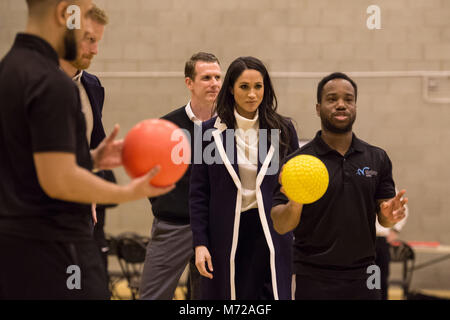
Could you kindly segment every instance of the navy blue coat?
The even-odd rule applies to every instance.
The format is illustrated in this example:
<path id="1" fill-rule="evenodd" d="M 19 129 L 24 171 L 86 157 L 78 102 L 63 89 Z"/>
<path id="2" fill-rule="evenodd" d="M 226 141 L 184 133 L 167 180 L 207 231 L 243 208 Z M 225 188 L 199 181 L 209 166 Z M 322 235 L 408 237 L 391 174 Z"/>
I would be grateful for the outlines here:
<path id="1" fill-rule="evenodd" d="M 237 245 L 242 198 L 237 159 L 237 150 L 234 135 L 227 136 L 226 132 L 227 126 L 216 117 L 203 123 L 202 128 L 204 134 L 208 129 L 213 132 L 211 141 L 202 141 L 202 151 L 210 153 L 218 160 L 211 164 L 207 164 L 202 156 L 202 163 L 196 163 L 192 165 L 190 192 L 190 214 L 193 237 L 194 247 L 202 245 L 206 246 L 211 254 L 214 271 L 212 280 L 202 277 L 202 293 L 203 299 L 232 300 L 236 299 L 236 292 L 234 278 L 235 270 L 234 261 Z M 277 162 L 273 147 L 260 140 L 259 149 L 266 148 L 265 158 L 261 160 L 262 154 L 258 154 L 257 192 L 258 210 L 265 237 L 269 248 L 273 291 L 275 299 L 291 300 L 292 265 L 292 233 L 281 235 L 274 230 L 270 214 L 274 189 L 278 181 L 279 165 L 282 159 Z M 291 124 L 290 133 L 291 140 L 290 151 L 298 150 L 298 139 L 294 128 Z M 234 160 L 229 159 L 225 151 L 227 145 L 234 148 Z M 272 174 L 267 174 L 267 168 L 271 168 Z"/>
<path id="2" fill-rule="evenodd" d="M 84 71 L 81 77 L 81 82 L 89 99 L 93 115 L 93 127 L 90 142 L 90 149 L 95 149 L 103 140 L 106 136 L 102 121 L 102 113 L 105 97 L 105 91 L 99 80 L 96 76 Z M 102 227 L 104 220 L 104 211 L 105 207 L 111 207 L 116 205 L 97 205 L 98 222 L 97 227 Z M 100 177 L 111 182 L 116 182 L 115 176 L 111 170 L 97 172 L 96 174 Z"/>
<path id="3" fill-rule="evenodd" d="M 104 101 L 105 94 L 104 89 L 101 84 L 98 78 L 95 76 L 84 71 L 81 78 L 81 82 L 85 89 L 91 105 L 93 116 L 93 128 L 92 132 L 91 137 L 90 149 L 95 149 L 101 142 L 106 136 L 102 122 L 102 112 Z"/>

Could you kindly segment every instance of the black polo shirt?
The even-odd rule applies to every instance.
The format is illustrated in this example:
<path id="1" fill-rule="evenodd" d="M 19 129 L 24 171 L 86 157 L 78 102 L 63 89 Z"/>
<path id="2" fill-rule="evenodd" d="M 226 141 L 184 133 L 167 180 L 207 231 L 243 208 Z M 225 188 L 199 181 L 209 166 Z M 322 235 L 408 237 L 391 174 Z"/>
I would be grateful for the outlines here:
<path id="1" fill-rule="evenodd" d="M 375 241 L 376 235 L 375 226 L 377 206 L 377 199 L 387 199 L 395 196 L 395 186 L 392 177 L 392 164 L 385 151 L 377 147 L 370 145 L 353 135 L 351 146 L 345 156 L 330 148 L 323 140 L 319 131 L 313 140 L 288 157 L 286 161 L 300 154 L 307 154 L 315 156 L 323 161 L 329 172 L 329 186 L 323 197 L 314 203 L 303 206 L 300 223 L 294 231 L 294 270 L 296 274 L 315 275 L 337 278 L 367 278 L 367 266 L 374 264 L 375 256 Z M 287 197 L 281 193 L 278 185 L 274 197 L 274 206 L 288 202 Z"/>
<path id="2" fill-rule="evenodd" d="M 50 45 L 41 38 L 27 34 L 18 34 L 12 48 L 0 62 L 0 234 L 52 240 L 73 240 L 91 238 L 90 206 L 52 199 L 44 192 L 39 183 L 34 165 L 33 154 L 39 152 L 65 152 L 75 154 L 78 165 L 89 170 L 92 165 L 85 133 L 86 124 L 81 108 L 78 89 L 72 81 L 59 67 L 58 55 Z"/>

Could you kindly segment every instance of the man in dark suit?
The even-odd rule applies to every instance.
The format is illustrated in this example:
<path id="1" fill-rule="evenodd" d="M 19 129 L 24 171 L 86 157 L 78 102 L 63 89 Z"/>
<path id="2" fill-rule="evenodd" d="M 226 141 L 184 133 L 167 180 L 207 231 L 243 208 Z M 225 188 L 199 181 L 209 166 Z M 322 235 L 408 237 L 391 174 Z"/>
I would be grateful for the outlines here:
<path id="1" fill-rule="evenodd" d="M 106 136 L 102 121 L 102 113 L 104 101 L 104 89 L 96 76 L 88 73 L 84 70 L 88 69 L 94 57 L 98 52 L 98 45 L 103 36 L 105 27 L 109 21 L 106 12 L 95 6 L 88 12 L 88 20 L 82 40 L 79 46 L 78 55 L 77 59 L 73 61 L 67 61 L 60 58 L 60 64 L 63 70 L 72 78 L 79 88 L 82 107 L 86 120 L 86 134 L 90 149 L 95 149 L 103 140 Z M 92 204 L 93 225 L 93 232 L 94 238 L 98 245 L 106 269 L 107 267 L 107 256 L 109 248 L 105 238 L 104 230 L 105 220 L 105 209 L 116 205 L 98 205 Z M 116 182 L 113 172 L 109 170 L 97 171 L 97 175 L 111 182 Z"/>

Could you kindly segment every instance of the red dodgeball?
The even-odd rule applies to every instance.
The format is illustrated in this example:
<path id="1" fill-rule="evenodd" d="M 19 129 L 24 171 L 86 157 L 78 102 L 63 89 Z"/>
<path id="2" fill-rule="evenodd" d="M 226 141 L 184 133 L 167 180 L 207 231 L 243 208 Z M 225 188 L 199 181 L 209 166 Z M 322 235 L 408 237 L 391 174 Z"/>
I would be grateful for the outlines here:
<path id="1" fill-rule="evenodd" d="M 190 144 L 186 135 L 178 126 L 171 122 L 163 119 L 148 119 L 138 123 L 129 131 L 124 140 L 122 155 L 122 159 L 123 165 L 128 175 L 132 178 L 141 177 L 158 164 L 161 168 L 160 172 L 150 181 L 153 186 L 160 187 L 167 187 L 177 182 L 185 173 L 189 165 L 191 157 L 191 151 Z"/>

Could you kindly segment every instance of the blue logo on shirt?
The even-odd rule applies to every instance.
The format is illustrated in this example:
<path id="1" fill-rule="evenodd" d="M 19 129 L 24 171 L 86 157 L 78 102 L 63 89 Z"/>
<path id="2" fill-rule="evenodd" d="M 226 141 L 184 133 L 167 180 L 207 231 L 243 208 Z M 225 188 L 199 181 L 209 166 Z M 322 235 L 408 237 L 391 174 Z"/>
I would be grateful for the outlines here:
<path id="1" fill-rule="evenodd" d="M 362 169 L 357 169 L 357 170 L 356 174 L 360 176 L 371 177 L 377 176 L 378 172 L 375 171 L 370 169 L 369 167 L 365 167 Z"/>

